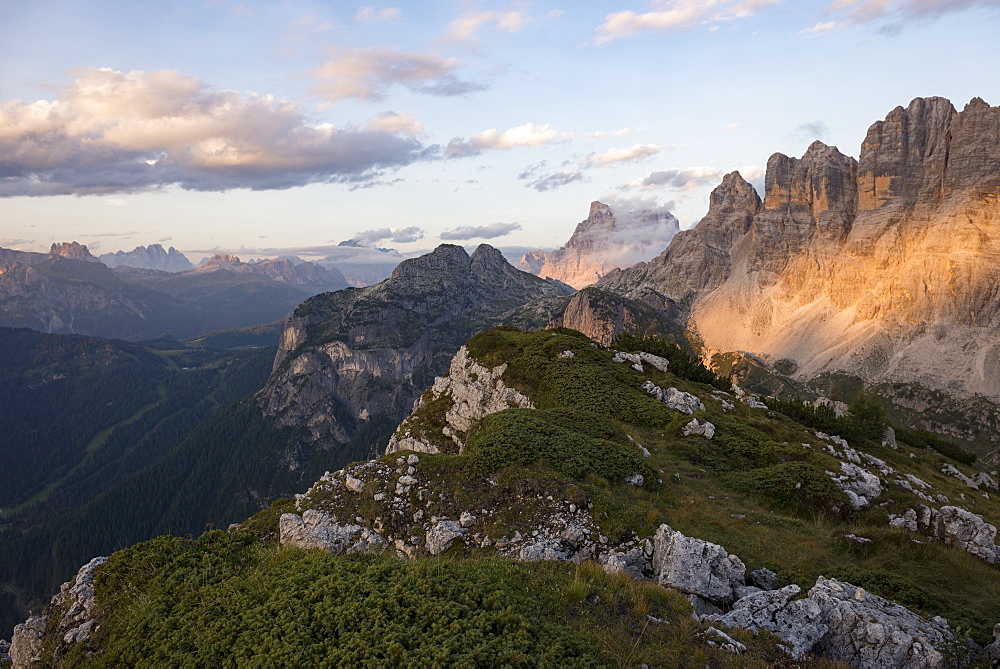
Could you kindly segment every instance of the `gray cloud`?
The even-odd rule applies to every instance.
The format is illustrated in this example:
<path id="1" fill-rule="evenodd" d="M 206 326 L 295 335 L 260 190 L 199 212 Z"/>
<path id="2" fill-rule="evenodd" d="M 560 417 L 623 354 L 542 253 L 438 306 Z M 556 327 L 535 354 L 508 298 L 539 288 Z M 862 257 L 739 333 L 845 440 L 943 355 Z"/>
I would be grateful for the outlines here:
<path id="1" fill-rule="evenodd" d="M 404 243 L 416 242 L 424 237 L 424 231 L 416 225 L 402 228 L 382 228 L 369 230 L 357 233 L 343 245 L 368 246 L 373 246 L 381 242 Z"/>
<path id="2" fill-rule="evenodd" d="M 125 73 L 108 69 L 87 68 L 76 72 L 76 81 L 62 90 L 58 100 L 27 103 L 15 99 L 0 104 L 0 197 L 123 193 L 154 190 L 174 184 L 188 190 L 215 191 L 242 188 L 256 190 L 283 189 L 314 183 L 366 184 L 379 181 L 384 172 L 440 154 L 438 147 L 426 147 L 414 138 L 381 129 L 310 124 L 298 105 L 265 96 L 213 89 L 197 79 L 171 71 Z"/>
<path id="3" fill-rule="evenodd" d="M 333 53 L 333 57 L 310 73 L 318 81 L 310 88 L 314 93 L 333 101 L 349 98 L 357 98 L 376 101 L 383 99 L 389 87 L 397 85 L 422 93 L 438 96 L 460 96 L 486 89 L 486 85 L 458 78 L 454 71 L 458 66 L 458 60 L 428 53 L 404 52 L 389 48 L 372 47 L 363 49 L 337 48 Z"/>
<path id="4" fill-rule="evenodd" d="M 504 236 L 522 228 L 519 223 L 508 223 L 496 222 L 498 223 L 476 226 L 461 226 L 442 232 L 440 236 L 441 240 L 459 240 L 482 239 L 491 239 Z"/>
<path id="5" fill-rule="evenodd" d="M 580 169 L 549 170 L 547 161 L 543 161 L 535 165 L 528 167 L 518 175 L 518 180 L 527 181 L 526 186 L 542 192 L 556 189 L 574 182 L 589 182 L 590 178 Z M 563 168 L 571 163 L 565 162 Z"/>
<path id="6" fill-rule="evenodd" d="M 680 168 L 652 172 L 643 178 L 621 186 L 621 190 L 630 190 L 639 189 L 643 190 L 666 189 L 689 190 L 720 180 L 724 173 L 716 168 L 702 167 Z"/>
<path id="7" fill-rule="evenodd" d="M 794 134 L 798 138 L 806 141 L 819 140 L 825 141 L 829 136 L 829 127 L 821 120 L 801 124 L 797 127 Z"/>

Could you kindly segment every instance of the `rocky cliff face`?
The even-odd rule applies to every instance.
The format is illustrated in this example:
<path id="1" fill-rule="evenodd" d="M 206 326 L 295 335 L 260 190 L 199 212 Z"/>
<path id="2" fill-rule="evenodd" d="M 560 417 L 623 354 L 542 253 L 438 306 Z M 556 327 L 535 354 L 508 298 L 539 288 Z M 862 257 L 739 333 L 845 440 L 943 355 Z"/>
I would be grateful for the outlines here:
<path id="1" fill-rule="evenodd" d="M 179 272 L 191 270 L 194 266 L 185 255 L 173 247 L 166 250 L 159 244 L 152 244 L 147 247 L 139 246 L 128 252 L 120 250 L 113 253 L 102 254 L 98 259 L 110 268 L 122 266 L 171 272 Z"/>
<path id="2" fill-rule="evenodd" d="M 712 194 L 710 211 L 695 229 L 679 234 L 667 250 L 650 262 L 607 276 L 599 286 L 657 306 L 670 302 L 681 305 L 684 318 L 711 351 L 743 350 L 767 357 L 794 361 L 800 378 L 811 378 L 824 371 L 841 370 L 869 381 L 910 381 L 953 392 L 1000 397 L 1000 294 L 997 290 L 1000 264 L 1000 109 L 975 98 L 959 113 L 945 98 L 916 99 L 906 108 L 899 107 L 869 129 L 858 162 L 817 141 L 800 160 L 776 154 L 768 162 L 764 202 L 737 173 L 730 174 Z"/>
<path id="3" fill-rule="evenodd" d="M 572 292 L 564 286 L 518 271 L 507 263 L 498 250 L 483 244 L 470 257 L 460 246 L 442 245 L 430 254 L 400 263 L 389 279 L 368 288 L 344 290 L 315 297 L 303 303 L 287 321 L 271 376 L 257 400 L 266 414 L 275 418 L 279 425 L 301 428 L 305 441 L 327 447 L 348 442 L 366 425 L 379 426 L 371 440 L 385 438 L 408 412 L 417 396 L 432 383 L 434 376 L 445 372 L 453 355 L 472 334 L 505 322 L 505 316 L 527 302 Z"/>
<path id="4" fill-rule="evenodd" d="M 593 284 L 610 271 L 650 258 L 668 243 L 679 230 L 678 220 L 668 212 L 656 212 L 648 210 L 615 214 L 609 205 L 594 201 L 591 206 L 588 218 L 579 223 L 567 244 L 551 253 L 539 250 L 525 254 L 519 263 L 518 268 L 545 278 L 553 278 L 578 289 Z"/>

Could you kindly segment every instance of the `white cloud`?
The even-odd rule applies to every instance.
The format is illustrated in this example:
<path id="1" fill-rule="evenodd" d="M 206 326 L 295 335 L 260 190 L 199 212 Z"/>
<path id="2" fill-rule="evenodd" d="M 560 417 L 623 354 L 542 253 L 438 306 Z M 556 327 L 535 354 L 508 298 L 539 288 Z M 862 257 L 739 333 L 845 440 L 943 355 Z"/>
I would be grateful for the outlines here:
<path id="1" fill-rule="evenodd" d="M 527 123 L 501 132 L 494 128 L 474 135 L 467 140 L 457 137 L 450 140 L 445 150 L 446 155 L 452 157 L 461 157 L 478 155 L 490 149 L 508 150 L 518 147 L 535 147 L 547 144 L 571 141 L 572 135 L 568 133 L 561 133 L 551 128 L 548 124 L 538 125 Z"/>
<path id="2" fill-rule="evenodd" d="M 482 29 L 491 25 L 496 29 L 505 31 L 509 33 L 517 32 L 527 24 L 528 19 L 523 12 L 511 9 L 504 11 L 472 11 L 464 14 L 450 23 L 443 38 L 454 41 L 473 41 Z"/>
<path id="3" fill-rule="evenodd" d="M 650 11 L 642 13 L 626 10 L 607 14 L 604 21 L 596 30 L 595 43 L 600 45 L 624 38 L 632 37 L 642 33 L 677 32 L 703 25 L 710 25 L 731 20 L 750 17 L 768 6 L 779 4 L 784 0 L 653 0 Z"/>
<path id="4" fill-rule="evenodd" d="M 453 72 L 460 65 L 457 58 L 446 58 L 437 54 L 414 52 L 403 52 L 389 48 L 373 47 L 356 49 L 339 47 L 333 50 L 333 58 L 309 73 L 318 80 L 311 88 L 313 92 L 328 100 L 335 101 L 351 97 L 369 100 L 381 100 L 392 85 L 400 85 L 415 91 L 437 96 L 453 96 L 462 95 L 485 89 L 482 84 L 461 80 Z"/>
<path id="5" fill-rule="evenodd" d="M 601 153 L 591 153 L 581 161 L 581 164 L 588 166 L 608 167 L 619 163 L 628 162 L 655 155 L 661 151 L 661 147 L 657 145 L 644 145 L 636 143 L 630 147 L 620 148 L 613 148 Z"/>
<path id="6" fill-rule="evenodd" d="M 391 7 L 380 10 L 377 10 L 370 6 L 362 6 L 357 12 L 354 17 L 356 22 L 381 22 L 391 20 L 397 18 L 401 13 L 400 8 L 395 7 Z"/>
<path id="7" fill-rule="evenodd" d="M 414 139 L 383 130 L 310 124 L 298 105 L 269 96 L 214 89 L 199 80 L 174 71 L 128 72 L 91 68 L 76 71 L 76 81 L 62 90 L 57 100 L 28 103 L 17 99 L 0 103 L 0 197 L 69 194 L 104 194 L 151 190 L 174 184 L 190 190 L 281 189 L 313 183 L 371 183 L 384 171 L 427 157 L 431 151 Z"/>
<path id="8" fill-rule="evenodd" d="M 565 14 L 565 11 L 560 9 L 553 9 L 546 14 L 546 18 L 551 19 L 559 18 Z"/>
<path id="9" fill-rule="evenodd" d="M 508 235 L 513 232 L 521 229 L 520 223 L 506 223 L 498 222 L 490 224 L 477 226 L 467 225 L 443 231 L 439 237 L 443 240 L 492 239 Z"/>
<path id="10" fill-rule="evenodd" d="M 397 133 L 412 136 L 420 135 L 423 131 L 423 124 L 418 120 L 411 116 L 391 111 L 387 111 L 378 114 L 369 119 L 364 125 L 364 129 L 392 133 Z"/>
<path id="11" fill-rule="evenodd" d="M 631 128 L 623 128 L 615 131 L 597 131 L 589 133 L 584 133 L 584 137 L 591 139 L 595 139 L 624 136 L 628 134 L 632 131 Z"/>
<path id="12" fill-rule="evenodd" d="M 729 132 L 738 128 L 742 125 L 738 122 L 734 122 L 729 124 L 728 124 L 719 128 L 719 132 Z"/>

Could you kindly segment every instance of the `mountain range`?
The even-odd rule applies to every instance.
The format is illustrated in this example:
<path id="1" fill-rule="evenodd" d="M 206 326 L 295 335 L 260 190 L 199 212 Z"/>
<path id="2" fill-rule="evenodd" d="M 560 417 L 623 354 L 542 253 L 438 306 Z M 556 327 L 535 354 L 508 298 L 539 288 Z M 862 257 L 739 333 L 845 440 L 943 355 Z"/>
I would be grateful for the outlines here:
<path id="1" fill-rule="evenodd" d="M 306 663 L 333 658 L 403 663 L 459 658 L 548 658 L 555 665 L 590 658 L 605 664 L 674 664 L 696 657 L 708 664 L 842 661 L 856 667 L 941 666 L 1000 661 L 996 580 L 997 473 L 987 469 L 998 453 L 995 427 L 1000 396 L 996 249 L 1000 209 L 1000 110 L 976 98 L 960 112 L 940 97 L 898 108 L 870 128 L 858 160 L 818 141 L 798 160 L 777 153 L 768 160 L 764 198 L 737 172 L 724 176 L 698 226 L 678 233 L 672 216 L 634 216 L 673 238 L 658 257 L 626 267 L 593 264 L 603 242 L 632 227 L 599 201 L 562 250 L 525 256 L 521 272 L 487 244 L 470 254 L 451 244 L 402 263 L 378 285 L 317 293 L 290 311 L 268 374 L 259 349 L 235 383 L 215 374 L 212 395 L 175 449 L 165 446 L 149 467 L 136 467 L 127 431 L 186 384 L 176 361 L 203 358 L 204 373 L 247 352 L 203 350 L 163 339 L 132 350 L 96 343 L 93 356 L 124 360 L 152 379 L 132 405 L 107 405 L 89 438 L 70 445 L 69 472 L 58 471 L 59 453 L 24 463 L 25 490 L 6 503 L 22 505 L 50 480 L 72 482 L 93 463 L 119 462 L 100 486 L 88 488 L 85 511 L 47 526 L 38 515 L 13 516 L 5 564 L 15 564 L 30 539 L 38 556 L 55 547 L 72 517 L 74 545 L 50 563 L 49 585 L 84 565 L 44 612 L 16 628 L 14 663 L 176 663 L 195 651 L 222 662 L 221 650 L 252 663 Z M 114 273 L 75 244 L 42 255 L 0 250 L 7 274 L 35 268 L 42 278 L 143 276 L 141 288 L 166 297 L 195 296 L 214 276 L 317 287 L 293 262 L 245 263 L 223 255 L 179 275 L 132 269 Z M 80 356 L 71 354 L 55 367 L 43 357 L 13 374 L 20 388 L 57 388 Z M 116 546 L 162 534 L 165 518 L 175 534 L 240 523 L 190 540 L 163 538 L 100 558 Z M 394 615 L 382 615 L 386 602 L 358 598 L 397 581 Z M 246 645 L 243 631 L 263 626 L 283 643 Z M 266 334 L 245 330 L 204 340 L 246 342 Z M 42 348 L 75 351 L 84 343 L 56 338 Z M 38 601 L 42 583 L 34 582 L 20 601 Z M 538 594 L 533 605 L 518 598 L 526 582 Z M 129 530 L 87 536 L 97 524 Z M 17 523 L 26 518 L 46 529 L 35 534 Z M 470 608 L 436 608 L 439 596 Z M 13 435 L 32 430 L 14 419 Z M 940 425 L 948 438 L 919 428 Z"/>
<path id="2" fill-rule="evenodd" d="M 167 334 L 180 338 L 193 337 L 215 331 L 236 329 L 279 320 L 287 316 L 302 300 L 317 293 L 344 288 L 348 283 L 337 270 L 286 259 L 266 261 L 254 264 L 244 263 L 234 256 L 216 256 L 198 268 L 179 273 L 120 265 L 111 269 L 90 253 L 86 246 L 75 243 L 54 244 L 47 254 L 0 249 L 0 325 L 31 328 L 49 333 L 72 333 L 137 341 Z"/>

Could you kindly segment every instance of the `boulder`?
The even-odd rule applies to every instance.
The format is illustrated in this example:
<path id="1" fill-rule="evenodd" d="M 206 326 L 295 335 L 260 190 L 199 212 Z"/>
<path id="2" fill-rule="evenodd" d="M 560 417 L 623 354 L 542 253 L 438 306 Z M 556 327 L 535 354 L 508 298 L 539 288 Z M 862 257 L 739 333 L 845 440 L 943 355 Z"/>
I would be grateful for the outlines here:
<path id="1" fill-rule="evenodd" d="M 729 554 L 722 546 L 686 536 L 663 523 L 658 529 L 654 539 L 652 560 L 653 578 L 657 583 L 674 588 L 686 594 L 694 594 L 714 604 L 725 606 L 737 599 L 738 593 L 744 586 L 745 566 L 737 556 Z"/>
<path id="2" fill-rule="evenodd" d="M 23 623 L 16 625 L 14 629 L 9 652 L 13 665 L 17 669 L 29 667 L 41 661 L 43 635 L 45 631 L 48 619 L 43 616 L 31 616 Z"/>
<path id="3" fill-rule="evenodd" d="M 685 436 L 695 435 L 702 436 L 707 439 L 711 440 L 715 433 L 715 425 L 708 421 L 701 423 L 696 419 L 693 419 L 682 428 L 682 434 Z"/>
<path id="4" fill-rule="evenodd" d="M 882 492 L 881 482 L 879 478 L 853 463 L 847 462 L 841 462 L 841 475 L 828 471 L 826 472 L 834 482 L 848 497 L 853 508 L 858 509 L 867 507 L 871 500 L 879 496 Z"/>
<path id="5" fill-rule="evenodd" d="M 647 380 L 642 387 L 644 390 L 669 407 L 673 409 L 689 415 L 697 411 L 705 411 L 705 406 L 698 397 L 692 394 L 681 391 L 676 388 L 672 387 L 665 389 L 659 387 L 651 381 Z"/>
<path id="6" fill-rule="evenodd" d="M 931 531 L 935 537 L 977 556 L 992 564 L 997 563 L 1000 558 L 1000 547 L 995 545 L 997 528 L 983 520 L 980 516 L 957 506 L 943 506 L 929 523 Z"/>
<path id="7" fill-rule="evenodd" d="M 728 614 L 710 616 L 711 620 L 733 628 L 747 629 L 756 631 L 763 630 L 773 633 L 780 638 L 794 659 L 802 658 L 829 630 L 823 619 L 823 613 L 818 604 L 810 599 L 792 599 L 800 593 L 799 586 L 792 584 L 777 590 L 757 592 L 739 599 Z"/>
<path id="8" fill-rule="evenodd" d="M 283 514 L 279 519 L 279 541 L 281 545 L 300 548 L 325 550 L 335 554 L 346 554 L 366 551 L 383 544 L 384 540 L 379 534 L 369 529 L 354 524 L 340 525 L 329 514 L 309 508 L 301 515 L 290 513 Z"/>
<path id="9" fill-rule="evenodd" d="M 459 522 L 450 520 L 440 520 L 427 532 L 426 539 L 426 545 L 428 552 L 432 555 L 437 555 L 447 550 L 455 540 L 463 537 L 466 531 Z"/>
<path id="10" fill-rule="evenodd" d="M 907 609 L 850 584 L 820 577 L 809 593 L 809 599 L 817 604 L 822 612 L 821 620 L 829 630 L 811 650 L 830 659 L 844 661 L 854 667 L 869 669 L 908 667 L 943 667 L 945 662 L 944 656 L 937 648 L 953 635 L 944 619 L 938 618 L 928 621 Z"/>

